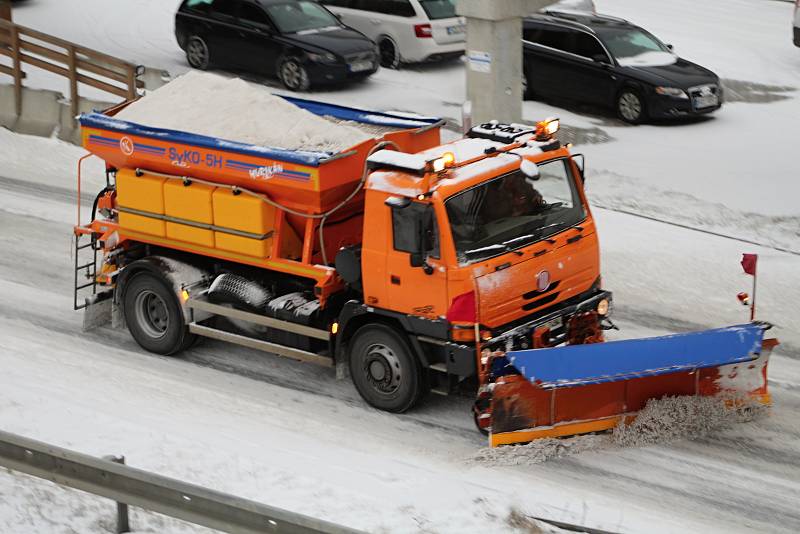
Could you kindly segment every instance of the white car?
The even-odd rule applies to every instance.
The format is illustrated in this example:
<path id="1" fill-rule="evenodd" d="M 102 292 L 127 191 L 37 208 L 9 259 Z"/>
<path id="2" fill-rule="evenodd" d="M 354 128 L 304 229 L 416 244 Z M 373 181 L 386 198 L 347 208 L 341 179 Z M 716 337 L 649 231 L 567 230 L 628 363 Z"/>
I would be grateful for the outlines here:
<path id="1" fill-rule="evenodd" d="M 396 68 L 402 63 L 411 63 L 462 56 L 466 45 L 466 29 L 464 19 L 456 16 L 455 0 L 318 0 L 338 16 L 344 24 L 358 30 L 377 43 L 380 49 L 381 67 Z"/>
<path id="2" fill-rule="evenodd" d="M 793 34 L 794 44 L 800 48 L 800 0 L 796 0 L 796 4 L 794 14 L 793 30 Z"/>

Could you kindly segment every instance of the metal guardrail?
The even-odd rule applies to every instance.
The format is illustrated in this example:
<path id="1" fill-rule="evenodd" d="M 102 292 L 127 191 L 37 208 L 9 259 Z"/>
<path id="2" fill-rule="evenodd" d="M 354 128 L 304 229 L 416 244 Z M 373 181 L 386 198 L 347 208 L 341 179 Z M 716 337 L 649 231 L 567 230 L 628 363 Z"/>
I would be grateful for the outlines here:
<path id="1" fill-rule="evenodd" d="M 71 116 L 76 117 L 79 112 L 79 99 L 78 88 L 81 83 L 128 100 L 137 98 L 137 88 L 145 87 L 137 77 L 141 72 L 141 67 L 95 50 L 28 28 L 0 18 L 0 55 L 11 58 L 11 66 L 0 64 L 0 74 L 13 76 L 15 101 L 15 110 L 18 117 L 22 112 L 22 82 L 26 75 L 22 68 L 24 63 L 67 78 L 70 88 Z"/>
<path id="2" fill-rule="evenodd" d="M 332 534 L 358 534 L 358 531 L 307 516 L 291 512 L 152 473 L 5 432 L 0 431 L 0 466 L 103 497 L 207 527 L 237 534 L 286 533 L 309 534 L 325 533 Z"/>

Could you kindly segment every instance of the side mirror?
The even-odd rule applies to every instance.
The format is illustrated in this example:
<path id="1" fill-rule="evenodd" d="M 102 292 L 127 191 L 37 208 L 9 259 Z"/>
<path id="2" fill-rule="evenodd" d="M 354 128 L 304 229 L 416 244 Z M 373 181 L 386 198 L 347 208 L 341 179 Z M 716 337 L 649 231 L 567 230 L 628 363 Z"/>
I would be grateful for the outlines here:
<path id="1" fill-rule="evenodd" d="M 666 44 L 666 46 L 671 52 L 674 48 L 672 44 Z"/>
<path id="2" fill-rule="evenodd" d="M 603 54 L 597 54 L 592 56 L 592 60 L 597 63 L 604 64 L 609 64 L 609 60 L 607 56 Z"/>
<path id="3" fill-rule="evenodd" d="M 410 267 L 423 267 L 425 264 L 424 255 L 420 252 L 410 253 Z"/>

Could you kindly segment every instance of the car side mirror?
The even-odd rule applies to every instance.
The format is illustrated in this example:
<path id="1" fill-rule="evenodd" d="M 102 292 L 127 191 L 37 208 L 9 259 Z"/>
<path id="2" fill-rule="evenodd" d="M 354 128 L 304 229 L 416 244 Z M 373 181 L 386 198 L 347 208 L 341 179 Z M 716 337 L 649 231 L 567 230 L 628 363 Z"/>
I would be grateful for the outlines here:
<path id="1" fill-rule="evenodd" d="M 603 54 L 597 54 L 592 56 L 592 60 L 597 63 L 604 64 L 609 64 L 609 61 L 607 56 Z"/>
<path id="2" fill-rule="evenodd" d="M 671 52 L 674 48 L 672 44 L 667 44 L 666 46 Z"/>
<path id="3" fill-rule="evenodd" d="M 415 252 L 410 254 L 410 267 L 423 267 L 425 264 L 424 255 L 420 252 Z"/>

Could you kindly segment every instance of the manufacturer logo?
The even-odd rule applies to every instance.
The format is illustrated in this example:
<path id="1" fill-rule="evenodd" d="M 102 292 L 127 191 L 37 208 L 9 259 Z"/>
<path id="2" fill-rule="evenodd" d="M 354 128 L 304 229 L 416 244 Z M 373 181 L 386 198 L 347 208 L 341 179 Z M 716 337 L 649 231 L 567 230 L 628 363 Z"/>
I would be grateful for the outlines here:
<path id="1" fill-rule="evenodd" d="M 539 292 L 543 292 L 547 290 L 550 286 L 551 280 L 549 271 L 543 270 L 537 274 L 536 281 L 537 279 L 537 288 Z"/>
<path id="2" fill-rule="evenodd" d="M 135 146 L 131 139 L 127 137 L 120 138 L 120 148 L 123 154 L 129 156 L 133 154 Z"/>
<path id="3" fill-rule="evenodd" d="M 278 163 L 267 166 L 263 166 L 249 171 L 250 177 L 254 179 L 268 179 L 273 177 L 274 175 L 279 174 L 284 172 L 284 169 L 282 165 Z"/>

